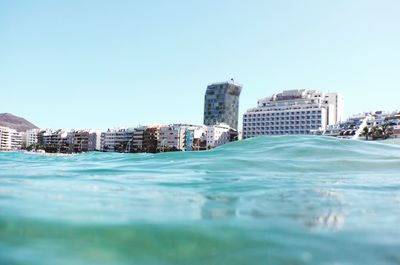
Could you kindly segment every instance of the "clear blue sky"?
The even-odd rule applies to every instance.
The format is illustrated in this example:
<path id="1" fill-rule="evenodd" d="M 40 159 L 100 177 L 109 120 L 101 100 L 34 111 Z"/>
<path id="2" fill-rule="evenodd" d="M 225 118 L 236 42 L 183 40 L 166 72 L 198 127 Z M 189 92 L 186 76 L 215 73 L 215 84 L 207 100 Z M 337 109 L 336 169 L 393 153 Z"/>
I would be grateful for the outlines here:
<path id="1" fill-rule="evenodd" d="M 191 122 L 201 124 L 203 116 L 203 99 L 207 83 L 227 80 L 232 77 L 244 86 L 240 101 L 240 115 L 248 108 L 255 106 L 258 99 L 286 89 L 306 88 L 344 93 L 346 114 L 376 109 L 389 110 L 400 109 L 400 0 L 388 0 L 284 1 L 233 1 L 200 0 L 196 1 L 107 1 L 93 0 L 27 1 L 2 0 L 0 4 L 0 112 L 9 112 L 26 118 L 41 127 L 86 128 L 90 127 L 102 129 L 109 127 L 154 123 Z"/>

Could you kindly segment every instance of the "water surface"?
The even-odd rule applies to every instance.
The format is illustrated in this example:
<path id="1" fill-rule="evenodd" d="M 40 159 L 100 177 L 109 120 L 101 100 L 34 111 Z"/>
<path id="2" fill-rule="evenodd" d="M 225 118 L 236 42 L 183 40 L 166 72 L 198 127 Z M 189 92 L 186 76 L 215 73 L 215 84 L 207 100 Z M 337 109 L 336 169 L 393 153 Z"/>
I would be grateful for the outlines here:
<path id="1" fill-rule="evenodd" d="M 0 264 L 203 264 L 400 264 L 400 146 L 382 143 L 341 140 L 325 137 L 305 137 L 284 136 L 280 137 L 260 137 L 232 143 L 210 151 L 144 154 L 91 153 L 65 157 L 58 157 L 17 153 L 0 153 Z"/>

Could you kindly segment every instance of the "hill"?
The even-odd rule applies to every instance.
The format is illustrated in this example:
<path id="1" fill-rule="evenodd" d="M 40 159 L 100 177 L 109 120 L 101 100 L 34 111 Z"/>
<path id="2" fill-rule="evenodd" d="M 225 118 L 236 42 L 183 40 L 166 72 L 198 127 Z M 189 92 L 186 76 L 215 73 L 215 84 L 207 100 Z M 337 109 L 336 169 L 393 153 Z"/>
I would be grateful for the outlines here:
<path id="1" fill-rule="evenodd" d="M 34 129 L 38 128 L 33 124 L 25 119 L 21 117 L 16 116 L 9 113 L 0 113 L 0 126 L 2 126 L 12 128 L 18 131 L 25 131 L 30 129 Z"/>

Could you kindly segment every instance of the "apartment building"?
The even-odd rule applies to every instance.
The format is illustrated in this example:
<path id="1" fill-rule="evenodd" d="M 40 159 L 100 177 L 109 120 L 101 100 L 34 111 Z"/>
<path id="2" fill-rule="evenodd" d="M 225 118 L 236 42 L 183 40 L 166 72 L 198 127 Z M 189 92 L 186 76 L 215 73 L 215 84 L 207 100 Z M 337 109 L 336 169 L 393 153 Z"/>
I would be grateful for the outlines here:
<path id="1" fill-rule="evenodd" d="M 232 137 L 231 136 L 231 132 L 232 128 L 228 125 L 223 123 L 215 125 L 209 126 L 207 128 L 206 140 L 207 146 L 208 149 L 217 147 L 218 146 L 225 144 L 231 141 Z"/>
<path id="2" fill-rule="evenodd" d="M 39 131 L 37 135 L 38 139 L 38 146 L 39 148 L 43 148 L 47 152 L 53 153 L 57 152 L 62 153 L 66 153 L 70 152 L 71 144 L 71 137 L 70 132 L 69 130 L 61 129 L 52 130 L 50 129 L 44 129 Z"/>
<path id="3" fill-rule="evenodd" d="M 32 130 L 27 130 L 27 131 L 22 133 L 22 148 L 25 148 L 34 147 L 37 145 L 38 141 L 38 134 L 40 131 L 40 129 L 30 129 Z"/>
<path id="4" fill-rule="evenodd" d="M 143 152 L 152 153 L 156 153 L 158 150 L 158 143 L 160 136 L 160 129 L 161 125 L 151 125 L 146 128 L 143 134 L 143 139 L 142 150 Z"/>
<path id="5" fill-rule="evenodd" d="M 135 130 L 134 128 L 119 128 L 117 129 L 109 129 L 105 132 L 101 133 L 100 147 L 100 151 L 107 152 L 129 152 L 129 146 L 133 138 L 133 137 Z"/>
<path id="6" fill-rule="evenodd" d="M 21 149 L 22 145 L 22 133 L 16 131 L 16 130 L 6 127 L 4 127 L 0 126 L 0 150 L 3 151 L 8 151 Z"/>
<path id="7" fill-rule="evenodd" d="M 126 152 L 141 152 L 143 148 L 143 141 L 144 133 L 146 129 L 146 126 L 139 126 L 135 128 L 134 129 L 133 134 L 131 139 L 129 140 L 127 148 L 129 150 Z"/>
<path id="8" fill-rule="evenodd" d="M 168 151 L 173 151 L 184 150 L 186 128 L 192 125 L 180 124 L 170 124 L 172 125 L 162 126 L 160 128 L 160 133 L 157 146 L 158 148 L 161 152 Z"/>
<path id="9" fill-rule="evenodd" d="M 70 132 L 68 136 L 70 145 L 70 151 L 75 153 L 82 152 L 99 151 L 100 149 L 100 139 L 101 135 L 99 131 L 89 129 L 87 130 L 74 130 Z"/>
<path id="10" fill-rule="evenodd" d="M 173 124 L 169 125 L 160 127 L 160 133 L 157 146 L 158 150 L 162 152 L 165 151 L 178 151 L 178 150 L 182 151 L 186 150 L 186 133 L 187 129 L 199 127 L 198 125 L 188 124 Z"/>
<path id="11" fill-rule="evenodd" d="M 1 127 L 0 125 L 0 150 L 2 151 L 7 150 L 11 150 L 11 145 L 10 128 L 6 127 Z"/>
<path id="12" fill-rule="evenodd" d="M 185 151 L 204 150 L 208 149 L 207 148 L 206 138 L 207 132 L 207 127 L 205 126 L 191 126 L 193 127 L 189 127 L 186 129 L 185 140 Z"/>

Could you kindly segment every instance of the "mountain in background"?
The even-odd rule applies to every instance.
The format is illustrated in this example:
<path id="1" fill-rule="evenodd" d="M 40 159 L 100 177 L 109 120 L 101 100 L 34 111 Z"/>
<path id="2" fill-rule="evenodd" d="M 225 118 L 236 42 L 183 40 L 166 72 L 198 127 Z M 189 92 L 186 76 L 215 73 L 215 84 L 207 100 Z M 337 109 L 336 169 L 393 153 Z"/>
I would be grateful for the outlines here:
<path id="1" fill-rule="evenodd" d="M 0 126 L 8 127 L 16 130 L 19 131 L 23 132 L 30 129 L 36 129 L 39 128 L 25 119 L 17 116 L 15 116 L 9 113 L 0 113 Z"/>

